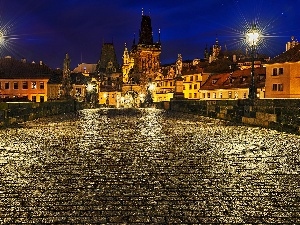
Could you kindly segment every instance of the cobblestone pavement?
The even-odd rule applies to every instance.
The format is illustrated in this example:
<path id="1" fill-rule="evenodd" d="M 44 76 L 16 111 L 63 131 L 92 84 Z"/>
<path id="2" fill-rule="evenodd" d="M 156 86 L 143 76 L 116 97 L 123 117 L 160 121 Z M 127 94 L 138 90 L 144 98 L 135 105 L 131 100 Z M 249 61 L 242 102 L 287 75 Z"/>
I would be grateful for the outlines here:
<path id="1" fill-rule="evenodd" d="M 235 126 L 226 122 L 197 116 L 172 113 L 154 109 L 128 110 L 104 109 L 82 110 L 77 114 L 59 116 L 23 123 L 19 128 L 0 129 L 0 224 L 142 224 L 192 224 L 219 223 L 224 224 L 233 223 L 262 224 L 271 223 L 300 224 L 299 207 L 300 197 L 299 182 L 300 140 L 299 136 L 261 128 L 241 126 Z"/>

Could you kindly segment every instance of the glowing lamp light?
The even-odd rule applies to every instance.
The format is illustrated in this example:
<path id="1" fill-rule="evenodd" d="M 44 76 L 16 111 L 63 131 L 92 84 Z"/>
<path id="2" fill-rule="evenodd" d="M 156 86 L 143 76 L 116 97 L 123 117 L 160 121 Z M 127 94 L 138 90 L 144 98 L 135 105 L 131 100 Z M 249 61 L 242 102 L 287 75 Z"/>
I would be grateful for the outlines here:
<path id="1" fill-rule="evenodd" d="M 2 32 L 0 32 L 0 43 L 1 45 L 4 41 L 4 36 Z"/>
<path id="2" fill-rule="evenodd" d="M 153 91 L 155 89 L 155 85 L 151 83 L 148 88 L 149 91 Z"/>
<path id="3" fill-rule="evenodd" d="M 258 44 L 257 43 L 259 39 L 260 35 L 257 30 L 255 24 L 250 31 L 250 32 L 245 35 L 247 35 L 247 39 L 250 45 L 254 46 Z"/>
<path id="4" fill-rule="evenodd" d="M 94 89 L 92 88 L 94 88 L 92 84 L 88 84 L 87 87 L 87 91 L 90 92 Z"/>

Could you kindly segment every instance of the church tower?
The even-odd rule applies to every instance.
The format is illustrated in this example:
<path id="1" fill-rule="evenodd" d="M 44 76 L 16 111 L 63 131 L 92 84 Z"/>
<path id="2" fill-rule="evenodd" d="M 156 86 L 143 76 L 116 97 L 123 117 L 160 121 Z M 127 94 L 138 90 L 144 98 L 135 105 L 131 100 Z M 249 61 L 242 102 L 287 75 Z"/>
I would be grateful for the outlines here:
<path id="1" fill-rule="evenodd" d="M 130 82 L 132 79 L 129 77 L 135 77 L 135 83 L 139 83 L 145 86 L 150 81 L 154 80 L 156 72 L 158 72 L 160 68 L 160 62 L 161 46 L 160 39 L 157 43 L 153 41 L 153 34 L 152 29 L 151 20 L 150 16 L 142 15 L 141 28 L 140 26 L 138 44 L 133 43 L 132 49 L 129 53 L 129 58 L 127 55 L 127 50 L 126 46 L 123 55 L 123 64 L 122 68 L 123 72 L 123 83 Z"/>

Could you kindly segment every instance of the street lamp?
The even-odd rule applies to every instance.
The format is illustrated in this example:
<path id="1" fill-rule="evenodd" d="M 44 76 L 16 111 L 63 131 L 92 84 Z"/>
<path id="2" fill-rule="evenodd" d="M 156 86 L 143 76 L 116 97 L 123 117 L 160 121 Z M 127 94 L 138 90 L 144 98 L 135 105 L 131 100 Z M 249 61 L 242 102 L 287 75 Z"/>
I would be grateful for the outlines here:
<path id="1" fill-rule="evenodd" d="M 256 98 L 256 88 L 255 84 L 254 65 L 254 61 L 256 48 L 260 35 L 255 24 L 254 24 L 249 31 L 246 36 L 247 38 L 247 40 L 251 48 L 251 58 L 252 62 L 251 73 L 251 83 L 249 89 L 249 94 L 248 98 L 252 100 Z"/>

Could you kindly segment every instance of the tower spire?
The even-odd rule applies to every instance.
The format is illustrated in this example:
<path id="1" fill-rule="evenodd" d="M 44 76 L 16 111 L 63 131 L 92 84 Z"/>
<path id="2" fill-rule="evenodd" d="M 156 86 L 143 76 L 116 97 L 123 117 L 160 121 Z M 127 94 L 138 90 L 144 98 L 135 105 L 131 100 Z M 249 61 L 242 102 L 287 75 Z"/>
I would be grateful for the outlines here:
<path id="1" fill-rule="evenodd" d="M 159 27 L 159 42 L 158 40 L 159 44 L 161 42 L 160 37 L 161 31 Z"/>

